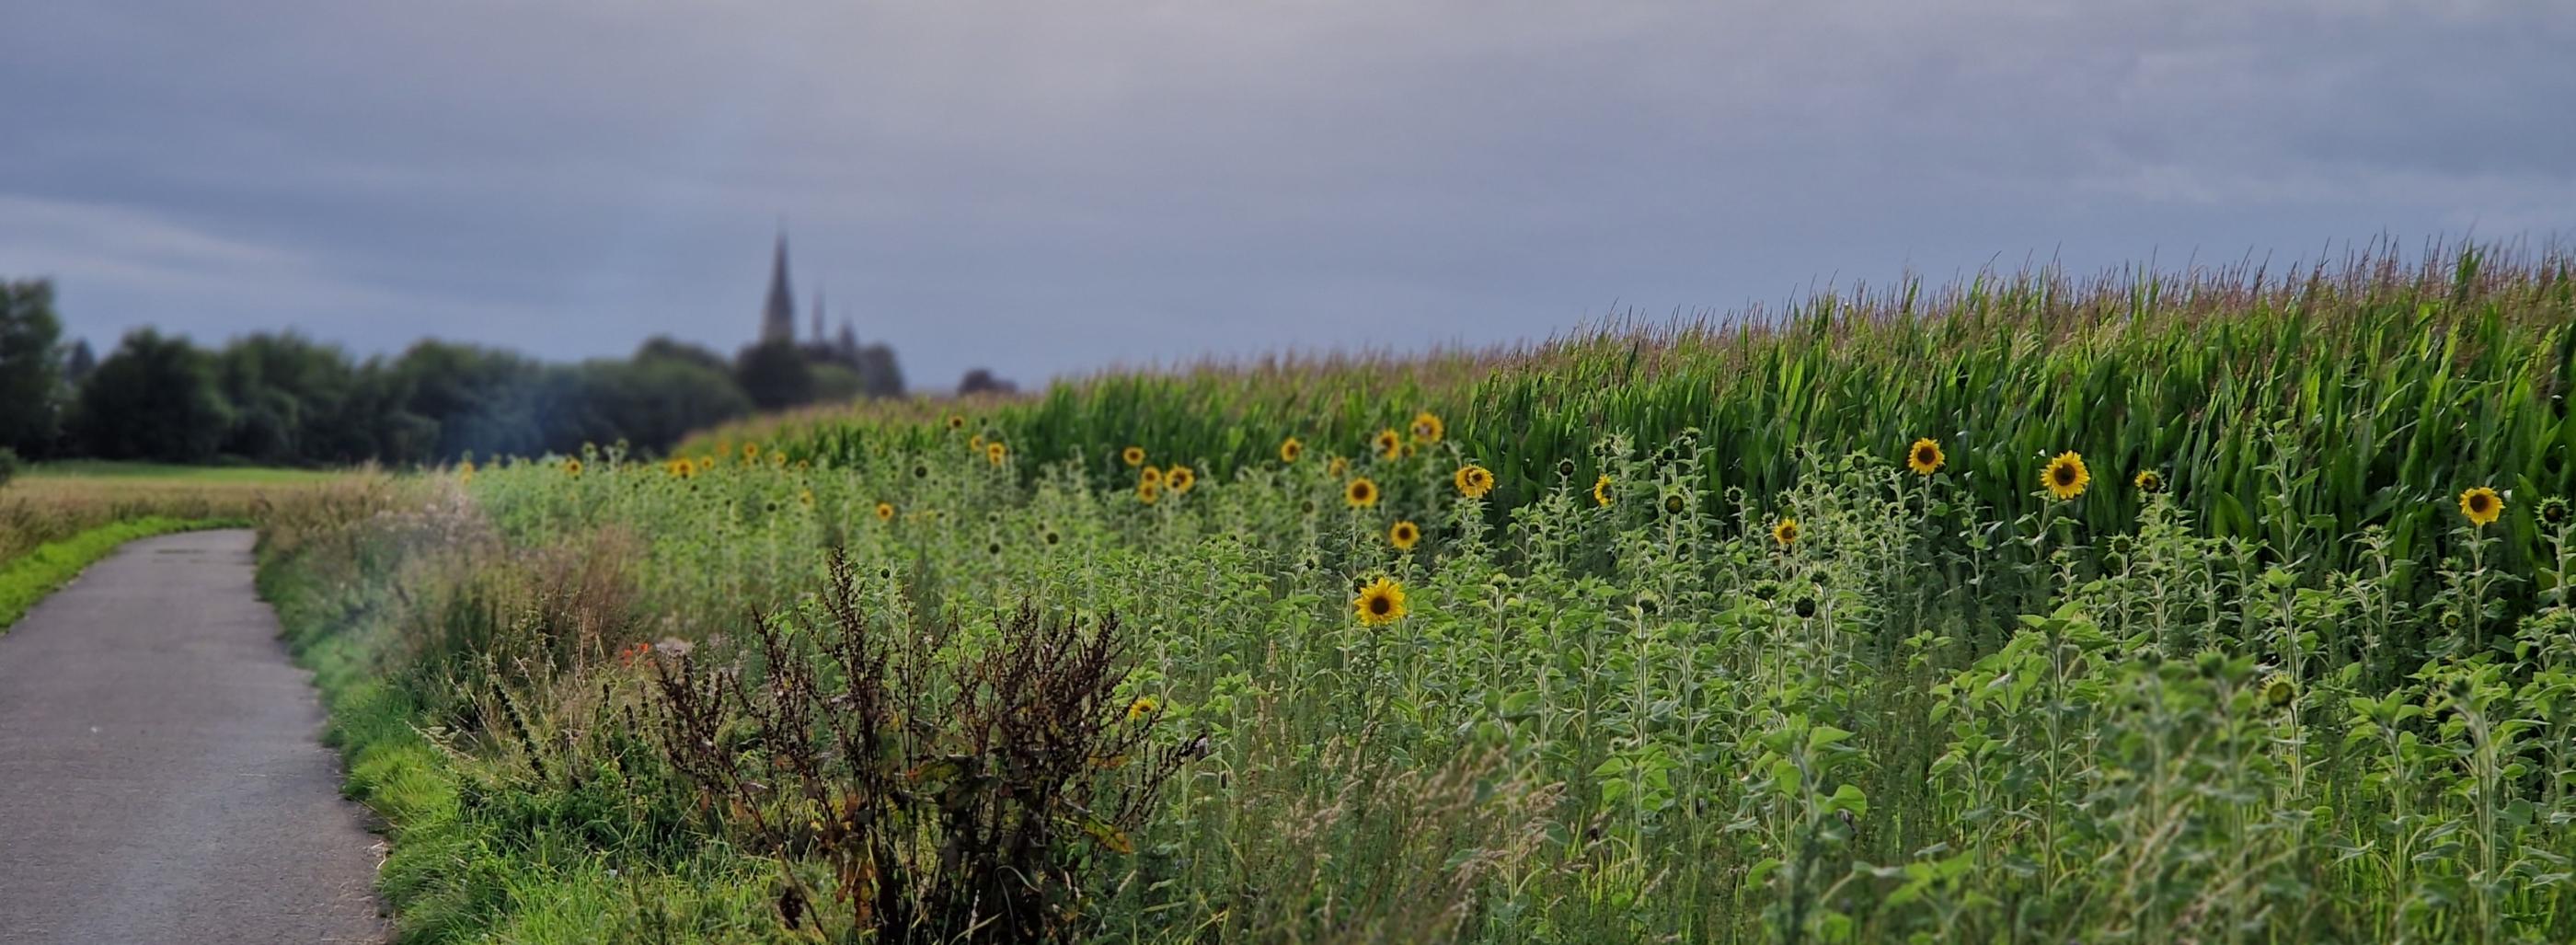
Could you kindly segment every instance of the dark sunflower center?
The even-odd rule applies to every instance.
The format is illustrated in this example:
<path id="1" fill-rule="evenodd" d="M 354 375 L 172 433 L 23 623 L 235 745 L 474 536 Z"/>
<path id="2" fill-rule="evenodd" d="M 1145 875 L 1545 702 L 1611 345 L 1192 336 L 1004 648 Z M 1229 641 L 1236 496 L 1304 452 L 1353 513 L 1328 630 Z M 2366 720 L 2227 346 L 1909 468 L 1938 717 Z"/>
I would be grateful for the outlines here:
<path id="1" fill-rule="evenodd" d="M 2058 484 L 2071 486 L 2075 479 L 2075 473 L 2072 465 L 2060 465 L 2053 472 L 2054 479 Z"/>
<path id="2" fill-rule="evenodd" d="M 1915 462 L 1919 465 L 1930 465 L 1933 461 L 1933 453 L 1930 447 L 1918 448 L 1915 454 Z"/>
<path id="3" fill-rule="evenodd" d="M 1377 615 L 1383 615 L 1390 612 L 1392 605 L 1391 599 L 1383 595 L 1371 596 L 1368 605 L 1371 613 Z"/>
<path id="4" fill-rule="evenodd" d="M 1677 496 L 1675 497 L 1668 497 L 1665 503 L 1666 512 L 1673 514 L 1679 514 L 1683 509 L 1683 501 Z"/>
<path id="5" fill-rule="evenodd" d="M 2484 494 L 2480 494 L 2471 497 L 2471 508 L 2475 511 L 2483 513 L 2489 509 L 2492 500 Z"/>

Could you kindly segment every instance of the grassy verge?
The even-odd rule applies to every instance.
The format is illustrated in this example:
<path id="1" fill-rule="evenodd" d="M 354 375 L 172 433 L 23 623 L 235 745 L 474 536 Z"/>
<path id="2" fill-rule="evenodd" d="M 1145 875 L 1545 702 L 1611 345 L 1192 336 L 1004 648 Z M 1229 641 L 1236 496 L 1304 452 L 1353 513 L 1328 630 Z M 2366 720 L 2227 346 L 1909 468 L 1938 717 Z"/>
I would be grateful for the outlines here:
<path id="1" fill-rule="evenodd" d="M 130 519 L 84 531 L 70 537 L 43 544 L 0 565 L 0 631 L 5 631 L 47 594 L 63 586 L 89 566 L 130 540 L 175 532 L 247 525 L 242 519 L 187 519 L 159 516 Z"/>
<path id="2" fill-rule="evenodd" d="M 482 601 L 457 596 L 444 563 L 388 541 L 383 528 L 343 523 L 322 546 L 294 547 L 313 524 L 310 520 L 265 531 L 258 578 L 261 595 L 277 609 L 295 658 L 313 671 L 330 719 L 324 741 L 344 757 L 345 793 L 375 813 L 392 848 L 377 885 L 396 918 L 394 941 L 404 943 L 483 941 L 546 943 L 700 941 L 767 942 L 767 866 L 715 847 L 678 860 L 602 856 L 592 836 L 621 818 L 621 812 L 599 802 L 613 791 L 530 782 L 527 773 L 491 759 L 491 745 L 442 723 L 437 684 L 426 684 L 424 668 L 435 656 L 417 644 L 422 628 L 475 611 Z M 572 783 L 621 777 L 614 770 L 560 772 Z"/>
<path id="3" fill-rule="evenodd" d="M 0 631 L 6 631 L 34 605 L 76 577 L 127 541 L 200 528 L 239 528 L 248 522 L 239 518 L 167 518 L 163 515 L 148 515 L 94 528 L 61 541 L 49 541 L 0 565 Z"/>

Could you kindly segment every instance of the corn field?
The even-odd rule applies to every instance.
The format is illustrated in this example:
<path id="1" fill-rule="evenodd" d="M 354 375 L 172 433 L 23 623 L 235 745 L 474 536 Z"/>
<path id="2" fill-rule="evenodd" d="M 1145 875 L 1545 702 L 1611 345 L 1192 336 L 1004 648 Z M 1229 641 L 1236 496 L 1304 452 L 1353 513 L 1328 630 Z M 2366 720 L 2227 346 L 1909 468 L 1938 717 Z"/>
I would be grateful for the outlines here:
<path id="1" fill-rule="evenodd" d="M 400 719 L 354 749 L 353 782 L 395 822 L 392 891 L 412 940 L 1404 942 L 2560 942 L 2576 940 L 2576 522 L 2570 522 L 2572 260 L 2470 248 L 2417 268 L 2376 256 L 2284 276 L 2257 268 L 2076 283 L 2044 274 L 1816 300 L 1778 317 L 1662 328 L 1612 327 L 1517 350 L 1262 363 L 1088 379 L 1028 400 L 879 406 L 717 430 L 658 460 L 611 449 L 441 472 L 400 508 L 273 531 L 269 583 L 301 647 L 362 668 Z"/>

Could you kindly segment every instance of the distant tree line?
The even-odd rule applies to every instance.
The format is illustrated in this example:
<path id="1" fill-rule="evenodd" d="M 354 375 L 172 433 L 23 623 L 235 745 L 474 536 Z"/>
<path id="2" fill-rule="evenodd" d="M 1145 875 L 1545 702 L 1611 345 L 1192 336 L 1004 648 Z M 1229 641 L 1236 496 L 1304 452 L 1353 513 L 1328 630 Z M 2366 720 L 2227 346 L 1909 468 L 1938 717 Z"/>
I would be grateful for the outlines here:
<path id="1" fill-rule="evenodd" d="M 64 345 L 49 281 L 0 281 L 0 447 L 33 459 L 85 457 L 195 463 L 225 460 L 282 465 L 340 465 L 372 460 L 395 465 L 449 461 L 462 456 L 531 455 L 620 442 L 647 453 L 665 452 L 689 432 L 756 411 L 904 391 L 892 354 L 882 346 L 768 344 L 747 348 L 730 360 L 704 347 L 657 336 L 627 358 L 553 364 L 486 347 L 423 340 L 397 356 L 352 357 L 346 350 L 289 332 L 248 335 L 211 349 L 146 328 L 131 333 L 101 359 L 81 340 Z"/>

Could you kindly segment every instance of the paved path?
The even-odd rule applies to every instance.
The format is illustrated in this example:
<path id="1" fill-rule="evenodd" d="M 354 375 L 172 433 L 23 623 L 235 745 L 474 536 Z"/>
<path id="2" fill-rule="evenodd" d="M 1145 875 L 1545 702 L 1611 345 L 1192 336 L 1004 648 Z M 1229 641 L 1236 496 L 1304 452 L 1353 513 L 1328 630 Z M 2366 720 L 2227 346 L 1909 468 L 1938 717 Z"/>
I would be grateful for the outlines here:
<path id="1" fill-rule="evenodd" d="M 377 858 L 358 807 L 340 797 L 337 759 L 315 741 L 323 718 L 306 673 L 290 665 L 275 616 L 252 590 L 251 532 L 232 529 L 134 541 L 44 602 L 0 636 L 0 943 L 292 943 L 378 941 L 384 936 L 371 890 Z"/>

